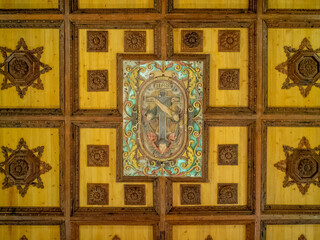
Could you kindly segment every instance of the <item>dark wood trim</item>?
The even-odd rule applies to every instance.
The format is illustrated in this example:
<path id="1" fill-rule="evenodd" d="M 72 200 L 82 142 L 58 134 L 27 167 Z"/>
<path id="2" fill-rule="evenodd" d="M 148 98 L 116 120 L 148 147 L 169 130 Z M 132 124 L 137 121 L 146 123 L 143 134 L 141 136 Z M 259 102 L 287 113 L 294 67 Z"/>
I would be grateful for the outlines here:
<path id="1" fill-rule="evenodd" d="M 0 128 L 59 128 L 59 185 L 60 183 L 59 190 L 60 207 L 14 207 L 16 206 L 6 207 L 0 206 L 0 215 L 9 216 L 37 216 L 46 215 L 63 216 L 65 208 L 65 186 L 64 173 L 65 169 L 64 152 L 64 146 L 65 148 L 64 139 L 64 121 L 0 121 Z"/>
<path id="2" fill-rule="evenodd" d="M 65 84 L 64 79 L 65 67 L 64 36 L 65 38 L 64 29 L 64 21 L 36 20 L 22 20 L 8 21 L 0 20 L 0 28 L 59 28 L 59 85 L 60 91 L 59 100 L 60 106 L 58 109 L 48 108 L 0 108 L 0 116 L 23 115 L 63 115 L 65 110 L 64 99 L 65 94 L 64 87 Z"/>
<path id="3" fill-rule="evenodd" d="M 59 0 L 58 4 L 58 8 L 54 8 L 32 9 L 0 9 L 0 14 L 64 14 L 64 10 L 65 0 Z"/>
<path id="4" fill-rule="evenodd" d="M 271 120 L 265 120 L 261 123 L 263 124 L 262 129 L 262 164 L 261 168 L 262 176 L 262 180 L 261 203 L 261 211 L 265 214 L 298 214 L 296 213 L 303 214 L 320 214 L 320 205 L 283 205 L 281 204 L 277 205 L 268 205 L 266 201 L 267 197 L 267 149 L 268 149 L 267 142 L 267 128 L 270 127 L 320 127 L 320 121 L 311 121 L 307 120 L 301 121 L 279 120 L 275 121 Z"/>

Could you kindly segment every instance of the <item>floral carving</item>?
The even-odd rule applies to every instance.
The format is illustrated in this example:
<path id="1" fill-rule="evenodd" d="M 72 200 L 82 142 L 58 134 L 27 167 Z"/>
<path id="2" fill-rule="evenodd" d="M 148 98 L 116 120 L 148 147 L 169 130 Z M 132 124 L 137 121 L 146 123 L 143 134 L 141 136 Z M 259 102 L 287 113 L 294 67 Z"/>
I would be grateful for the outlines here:
<path id="1" fill-rule="evenodd" d="M 146 203 L 145 189 L 145 185 L 124 185 L 124 189 L 125 205 L 145 205 Z"/>
<path id="2" fill-rule="evenodd" d="M 146 50 L 146 32 L 144 31 L 125 31 L 124 34 L 124 51 L 127 52 L 145 52 Z"/>
<path id="3" fill-rule="evenodd" d="M 108 91 L 108 70 L 88 70 L 87 73 L 87 91 L 89 92 Z"/>
<path id="4" fill-rule="evenodd" d="M 181 184 L 180 187 L 180 193 L 181 205 L 192 205 L 201 204 L 201 186 L 198 184 Z"/>
<path id="5" fill-rule="evenodd" d="M 28 238 L 24 235 L 19 239 L 22 240 L 28 240 Z"/>
<path id="6" fill-rule="evenodd" d="M 87 52 L 108 52 L 108 31 L 87 31 Z"/>
<path id="7" fill-rule="evenodd" d="M 320 59 L 318 53 L 320 52 L 320 48 L 314 50 L 311 45 L 310 41 L 306 38 L 304 38 L 301 43 L 298 49 L 292 48 L 294 47 L 285 46 L 284 49 L 287 59 L 286 61 L 276 66 L 275 69 L 281 73 L 287 75 L 286 79 L 282 86 L 282 89 L 289 89 L 293 87 L 298 87 L 300 92 L 303 97 L 307 97 L 311 90 L 312 86 L 320 87 L 320 83 L 316 83 L 319 79 L 320 75 Z"/>
<path id="8" fill-rule="evenodd" d="M 182 30 L 181 33 L 181 51 L 186 52 L 202 52 L 203 50 L 203 31 L 201 30 Z"/>
<path id="9" fill-rule="evenodd" d="M 103 166 L 109 166 L 109 146 L 107 145 L 87 145 L 87 166 L 94 166 L 98 167 Z"/>
<path id="10" fill-rule="evenodd" d="M 109 203 L 109 184 L 100 184 L 88 183 L 87 186 L 87 204 L 90 205 L 108 205 Z"/>
<path id="11" fill-rule="evenodd" d="M 237 204 L 238 202 L 238 184 L 234 184 L 230 183 L 226 184 L 220 183 L 218 185 L 218 204 Z"/>
<path id="12" fill-rule="evenodd" d="M 240 52 L 240 30 L 219 30 L 218 33 L 218 48 L 219 52 Z"/>
<path id="13" fill-rule="evenodd" d="M 24 139 L 21 138 L 18 145 L 16 151 L 8 147 L 2 146 L 2 152 L 5 158 L 5 161 L 0 163 L 0 173 L 4 173 L 5 177 L 2 188 L 4 189 L 9 188 L 15 185 L 17 188 L 21 196 L 24 197 L 30 185 L 39 188 L 44 188 L 44 185 L 42 181 L 40 176 L 45 173 L 51 170 L 52 167 L 48 164 L 40 160 L 44 150 L 44 146 L 39 146 L 33 149 L 29 149 Z"/>
<path id="14" fill-rule="evenodd" d="M 28 48 L 23 38 L 21 38 L 18 43 L 15 49 L 13 50 L 6 47 L 0 47 L 0 51 L 4 59 L 4 63 L 0 63 L 0 73 L 4 75 L 4 79 L 1 86 L 1 90 L 7 89 L 11 87 L 15 87 L 18 94 L 22 99 L 27 91 L 29 86 L 41 90 L 45 89 L 39 75 L 46 73 L 52 69 L 49 65 L 42 63 L 40 60 L 44 47 L 40 47 L 30 50 Z"/>
<path id="15" fill-rule="evenodd" d="M 303 234 L 297 239 L 300 240 L 307 240 L 305 236 Z"/>
<path id="16" fill-rule="evenodd" d="M 320 187 L 320 146 L 312 149 L 306 137 L 302 137 L 302 138 L 297 148 L 294 148 L 283 144 L 283 148 L 286 158 L 286 159 L 278 162 L 274 165 L 275 167 L 286 174 L 283 183 L 283 187 L 285 188 L 295 184 L 297 185 L 299 190 L 303 195 L 307 192 L 309 188 L 312 183 L 316 186 Z"/>
<path id="17" fill-rule="evenodd" d="M 218 147 L 218 165 L 237 165 L 238 163 L 238 144 L 219 144 Z"/>
<path id="18" fill-rule="evenodd" d="M 239 74 L 240 70 L 238 69 L 219 69 L 219 90 L 239 90 Z"/>

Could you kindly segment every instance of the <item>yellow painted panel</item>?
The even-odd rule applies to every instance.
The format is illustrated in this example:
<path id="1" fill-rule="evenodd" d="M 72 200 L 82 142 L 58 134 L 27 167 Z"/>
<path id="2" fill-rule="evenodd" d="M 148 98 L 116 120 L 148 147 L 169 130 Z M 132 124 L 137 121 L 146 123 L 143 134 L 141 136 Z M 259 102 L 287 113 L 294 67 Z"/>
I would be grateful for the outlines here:
<path id="1" fill-rule="evenodd" d="M 116 129 L 100 129 L 84 128 L 80 130 L 80 207 L 96 207 L 96 205 L 87 205 L 87 183 L 109 183 L 109 207 L 121 207 L 125 206 L 136 207 L 142 207 L 139 205 L 124 205 L 124 183 L 120 183 L 116 182 Z M 87 167 L 87 145 L 109 145 L 109 167 Z M 144 206 L 153 206 L 153 194 L 152 183 L 145 183 L 146 187 L 146 205 L 141 205 Z"/>
<path id="2" fill-rule="evenodd" d="M 217 183 L 238 183 L 238 205 L 246 205 L 247 201 L 247 131 L 247 127 L 209 127 L 209 142 L 208 169 L 209 183 L 201 183 L 201 205 L 217 206 L 222 206 L 227 204 L 217 204 Z M 218 144 L 238 144 L 238 166 L 232 166 L 218 165 L 217 160 L 217 152 Z M 173 206 L 181 206 L 180 201 L 180 183 L 173 183 Z"/>
<path id="3" fill-rule="evenodd" d="M 206 239 L 209 234 L 213 239 L 226 240 L 246 240 L 246 225 L 173 225 L 173 240 L 193 240 Z"/>
<path id="4" fill-rule="evenodd" d="M 31 186 L 29 188 L 26 195 L 22 198 L 15 186 L 5 189 L 0 188 L 0 206 L 15 206 L 24 207 L 28 206 L 41 207 L 59 207 L 59 134 L 59 130 L 55 128 L 0 128 L 0 146 L 5 146 L 14 149 L 16 149 L 20 139 L 23 138 L 30 149 L 40 146 L 44 146 L 44 151 L 40 160 L 49 164 L 53 168 L 41 176 L 44 185 L 43 189 Z M 4 182 L 4 174 L 0 174 L 0 182 Z M 5 158 L 1 152 L 0 157 L 0 161 L 3 162 Z"/>
<path id="5" fill-rule="evenodd" d="M 79 49 L 80 54 L 79 59 L 79 81 L 80 109 L 116 109 L 117 105 L 117 82 L 116 53 L 124 53 L 124 31 L 129 30 L 129 29 L 120 30 L 114 29 L 106 29 L 108 32 L 108 52 L 87 52 L 87 30 L 80 29 L 79 34 Z M 108 70 L 109 88 L 109 92 L 87 92 L 87 70 Z M 139 31 L 146 31 L 146 37 L 147 41 L 145 53 L 153 53 L 154 45 L 153 30 L 140 29 Z M 134 29 L 133 31 L 138 31 L 138 29 Z M 102 31 L 101 29 L 96 31 Z"/>
<path id="6" fill-rule="evenodd" d="M 296 184 L 285 188 L 281 187 L 286 174 L 274 167 L 274 164 L 281 160 L 285 160 L 285 154 L 283 150 L 283 145 L 290 146 L 296 148 L 298 145 L 302 137 L 305 136 L 309 141 L 311 148 L 319 146 L 320 140 L 320 128 L 308 127 L 268 127 L 267 132 L 268 137 L 267 142 L 267 204 L 284 204 L 288 205 L 297 204 L 302 205 L 319 204 L 320 194 L 320 188 L 316 187 L 315 185 L 311 184 L 308 192 L 304 195 L 301 194 Z"/>
<path id="7" fill-rule="evenodd" d="M 223 30 L 218 28 L 191 28 L 194 30 L 203 30 L 203 52 L 200 54 L 210 54 L 210 82 L 209 105 L 213 107 L 244 107 L 248 106 L 248 29 L 239 28 L 237 29 L 228 29 L 231 30 L 240 30 L 240 52 L 218 52 L 218 30 Z M 218 69 L 222 69 L 225 68 L 240 68 L 240 90 L 218 90 Z M 174 29 L 174 53 L 181 53 L 181 29 Z"/>
<path id="8" fill-rule="evenodd" d="M 301 1 L 293 0 L 268 0 L 268 7 L 274 9 L 320 9 L 320 1 L 318 0 L 305 0 Z"/>
<path id="9" fill-rule="evenodd" d="M 0 228 L 0 236 L 5 237 L 4 239 L 9 240 L 18 240 L 24 235 L 28 238 L 26 239 L 39 240 L 47 239 L 54 240 L 59 240 L 60 238 L 60 226 L 48 225 L 50 226 L 38 225 L 1 225 Z"/>
<path id="10" fill-rule="evenodd" d="M 43 46 L 44 48 L 40 61 L 48 65 L 53 69 L 39 76 L 44 86 L 44 90 L 39 90 L 29 86 L 25 96 L 21 99 L 18 94 L 15 87 L 12 87 L 4 90 L 0 90 L 0 108 L 58 108 L 60 104 L 59 99 L 59 29 L 8 29 L 0 29 L 0 46 L 15 49 L 20 38 L 24 38 L 29 50 L 31 50 Z M 0 73 L 0 81 L 3 82 L 4 76 Z M 1 54 L 0 61 L 2 62 L 5 60 Z"/>
<path id="11" fill-rule="evenodd" d="M 59 0 L 9 0 L 11 1 L 5 0 L 0 0 L 0 8 L 5 9 L 41 9 L 54 8 L 58 8 L 59 6 Z"/>
<path id="12" fill-rule="evenodd" d="M 320 29 L 269 29 L 268 32 L 268 106 L 273 107 L 320 107 L 320 98 L 318 97 L 320 93 L 320 88 L 315 87 L 313 86 L 308 96 L 304 98 L 301 94 L 298 87 L 293 87 L 288 90 L 281 88 L 286 78 L 286 75 L 281 73 L 275 69 L 276 66 L 286 61 L 287 59 L 284 50 L 284 46 L 289 46 L 298 49 L 302 41 L 306 36 L 310 41 L 312 46 L 315 50 L 320 47 L 319 41 L 320 39 Z"/>
<path id="13" fill-rule="evenodd" d="M 320 235 L 320 225 L 313 225 L 309 224 L 307 225 L 267 225 L 267 229 L 266 240 L 273 240 L 277 239 L 286 240 L 298 240 L 302 233 L 306 238 L 308 240 L 318 240 Z"/>
<path id="14" fill-rule="evenodd" d="M 79 225 L 79 232 L 80 240 L 94 240 L 99 239 L 112 240 L 116 234 L 121 240 L 153 240 L 153 226 L 129 225 Z"/>
<path id="15" fill-rule="evenodd" d="M 103 8 L 107 9 L 114 8 L 153 8 L 154 6 L 154 1 L 152 0 L 134 0 L 136 1 L 128 0 L 107 0 L 109 1 L 103 0 L 94 0 L 96 1 L 88 0 L 78 0 L 79 8 Z"/>
<path id="16" fill-rule="evenodd" d="M 195 1 L 191 0 L 174 0 L 174 8 L 187 8 L 191 9 L 195 8 L 206 8 L 208 9 L 213 8 L 222 9 L 220 8 L 241 9 L 248 9 L 249 4 L 249 0 L 217 0 L 213 1 L 203 0 L 199 0 Z"/>

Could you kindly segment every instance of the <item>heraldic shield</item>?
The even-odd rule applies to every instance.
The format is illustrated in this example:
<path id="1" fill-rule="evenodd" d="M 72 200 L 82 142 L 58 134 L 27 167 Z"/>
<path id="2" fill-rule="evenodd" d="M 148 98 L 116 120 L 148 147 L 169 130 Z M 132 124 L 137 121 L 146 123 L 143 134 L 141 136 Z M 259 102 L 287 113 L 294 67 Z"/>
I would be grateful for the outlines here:
<path id="1" fill-rule="evenodd" d="M 202 153 L 203 107 L 203 61 L 162 61 L 122 60 L 123 74 L 122 82 L 123 90 L 123 125 L 122 142 L 123 176 L 130 177 L 154 177 L 158 176 L 181 177 L 202 177 L 203 157 Z"/>

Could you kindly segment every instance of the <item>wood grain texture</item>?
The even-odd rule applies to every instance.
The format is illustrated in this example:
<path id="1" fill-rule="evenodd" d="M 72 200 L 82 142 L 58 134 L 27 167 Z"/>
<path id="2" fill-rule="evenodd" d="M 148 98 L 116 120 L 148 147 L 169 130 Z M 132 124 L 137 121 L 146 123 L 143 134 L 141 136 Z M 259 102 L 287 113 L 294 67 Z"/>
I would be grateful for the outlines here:
<path id="1" fill-rule="evenodd" d="M 153 8 L 154 6 L 154 1 L 152 0 L 140 0 L 136 1 L 124 0 L 108 0 L 110 1 L 98 0 L 93 1 L 87 0 L 78 0 L 78 4 L 79 8 L 83 9 L 87 8 L 88 9 L 110 9 L 115 8 L 119 9 L 120 8 L 124 9 L 131 8 Z"/>
<path id="2" fill-rule="evenodd" d="M 268 0 L 268 7 L 272 9 L 302 9 L 300 10 L 309 9 L 320 9 L 320 2 L 316 0 L 306 0 L 302 1 L 288 0 L 280 0 L 282 1 L 276 0 Z"/>
<path id="3" fill-rule="evenodd" d="M 59 6 L 59 0 L 44 0 L 38 1 L 40 0 L 15 0 L 9 1 L 5 0 L 1 0 L 0 3 L 0 9 L 57 9 Z"/>
<path id="4" fill-rule="evenodd" d="M 178 8 L 197 9 L 244 9 L 248 9 L 249 7 L 249 0 L 224 0 L 210 1 L 202 0 L 198 1 L 186 0 L 187 1 L 179 0 L 174 0 L 173 2 L 174 8 L 180 9 Z"/>
<path id="5" fill-rule="evenodd" d="M 318 224 L 296 224 L 292 225 L 267 225 L 266 228 L 266 240 L 280 239 L 285 240 L 290 240 L 295 239 L 293 240 L 298 240 L 301 235 L 303 234 L 306 238 L 308 240 L 317 240 L 320 235 L 320 225 Z"/>
<path id="6" fill-rule="evenodd" d="M 0 235 L 5 237 L 6 240 L 20 240 L 23 235 L 28 239 L 37 240 L 46 239 L 59 240 L 61 239 L 60 234 L 60 226 L 55 226 L 51 225 L 51 226 L 40 225 L 34 226 L 36 225 L 1 225 L 0 228 Z"/>

